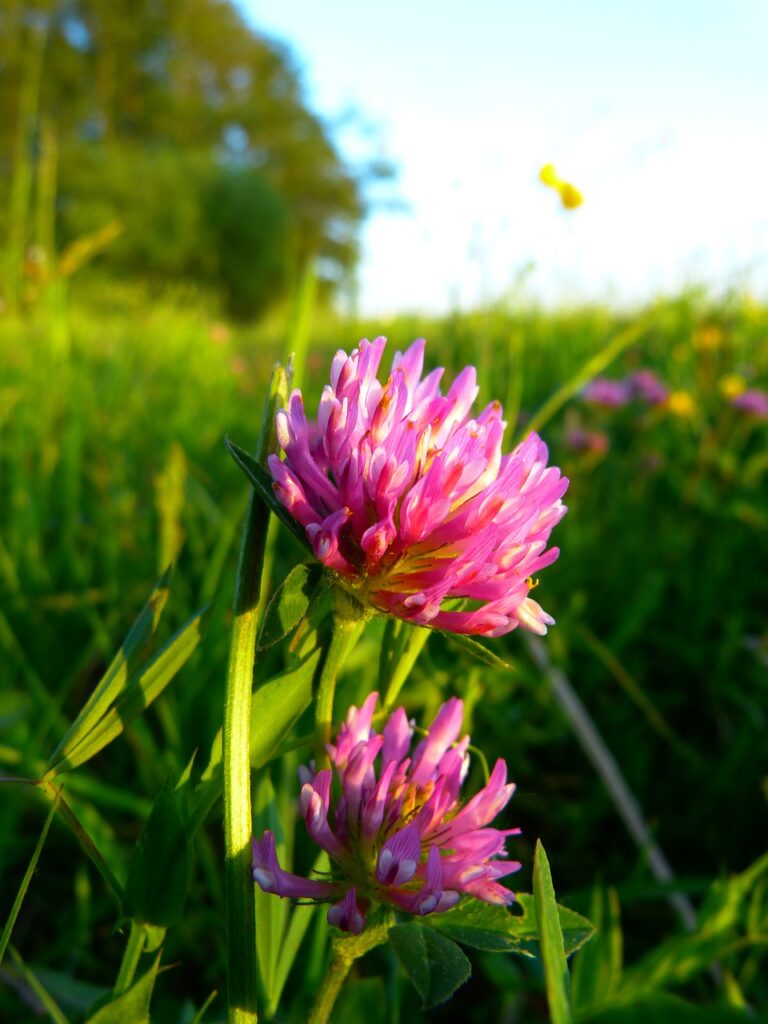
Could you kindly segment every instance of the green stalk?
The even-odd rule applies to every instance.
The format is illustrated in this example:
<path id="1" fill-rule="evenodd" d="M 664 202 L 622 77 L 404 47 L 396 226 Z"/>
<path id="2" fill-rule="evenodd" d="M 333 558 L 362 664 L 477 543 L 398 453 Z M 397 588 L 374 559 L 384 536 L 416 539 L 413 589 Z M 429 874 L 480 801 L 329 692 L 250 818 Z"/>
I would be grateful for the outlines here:
<path id="1" fill-rule="evenodd" d="M 252 820 L 250 786 L 249 728 L 257 627 L 257 609 L 268 512 L 262 503 L 252 493 L 243 534 L 234 603 L 234 618 L 226 687 L 223 734 L 223 785 L 226 899 L 228 948 L 228 1024 L 252 1024 L 258 1019 L 256 1009 L 257 977 L 255 959 L 255 904 L 251 871 Z"/>
<path id="2" fill-rule="evenodd" d="M 349 654 L 359 638 L 368 615 L 365 609 L 340 587 L 335 587 L 333 593 L 333 609 L 330 641 L 327 648 L 318 686 L 315 713 L 315 765 L 317 770 L 329 767 L 329 759 L 326 746 L 331 741 L 335 687 L 338 675 Z"/>
<path id="3" fill-rule="evenodd" d="M 228 1024 L 254 1024 L 257 1020 L 257 977 L 255 953 L 255 904 L 251 865 L 252 816 L 250 788 L 250 743 L 249 730 L 260 589 L 269 517 L 269 510 L 252 491 L 243 532 L 233 606 L 234 617 L 226 686 L 223 731 L 223 790 L 228 983 Z M 273 378 L 256 455 L 260 462 L 271 446 L 275 411 L 287 389 L 286 373 L 278 366 Z"/>
<path id="4" fill-rule="evenodd" d="M 374 947 L 385 942 L 393 922 L 393 915 L 388 913 L 385 919 L 376 924 L 370 924 L 361 935 L 337 937 L 332 940 L 332 959 L 308 1019 L 308 1024 L 326 1024 L 337 998 L 354 962 Z"/>
<path id="5" fill-rule="evenodd" d="M 343 985 L 350 971 L 354 960 L 342 957 L 338 957 L 334 954 L 330 965 L 325 975 L 308 1020 L 308 1024 L 326 1024 Z"/>
<path id="6" fill-rule="evenodd" d="M 146 935 L 144 926 L 133 920 L 131 925 L 128 939 L 120 968 L 113 992 L 113 997 L 116 998 L 126 992 L 131 985 L 145 944 Z"/>

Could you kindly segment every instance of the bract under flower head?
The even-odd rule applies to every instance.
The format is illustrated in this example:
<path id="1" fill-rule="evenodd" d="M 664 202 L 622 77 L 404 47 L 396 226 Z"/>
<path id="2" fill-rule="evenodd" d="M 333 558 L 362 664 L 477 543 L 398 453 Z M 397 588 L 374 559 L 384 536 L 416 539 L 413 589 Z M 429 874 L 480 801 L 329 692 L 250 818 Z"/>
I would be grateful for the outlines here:
<path id="1" fill-rule="evenodd" d="M 370 727 L 378 694 L 372 693 L 359 710 L 352 706 L 334 744 L 328 746 L 332 767 L 315 773 L 305 768 L 299 806 L 309 835 L 328 854 L 333 866 L 330 880 L 305 879 L 282 870 L 278 862 L 272 831 L 253 841 L 253 877 L 263 890 L 283 897 L 333 902 L 327 914 L 329 923 L 356 935 L 364 929 L 370 909 L 380 903 L 420 916 L 451 909 L 464 893 L 486 902 L 507 905 L 515 896 L 497 881 L 521 868 L 519 862 L 506 860 L 505 839 L 520 829 L 501 830 L 487 827 L 508 802 L 515 787 L 506 781 L 506 763 L 498 759 L 486 786 L 462 806 L 458 796 L 468 769 L 468 735 L 459 740 L 464 704 L 455 697 L 442 705 L 426 736 L 409 756 L 413 730 L 402 707 L 394 712 L 379 735 Z M 332 799 L 333 774 L 338 778 L 340 797 Z"/>
<path id="2" fill-rule="evenodd" d="M 379 337 L 371 343 L 364 339 L 353 353 L 337 352 L 315 422 L 307 420 L 301 393 L 296 389 L 277 418 L 277 438 L 286 458 L 269 457 L 276 496 L 304 528 L 316 555 L 362 602 L 415 623 L 456 632 L 499 636 L 520 625 L 542 635 L 553 621 L 529 595 L 534 574 L 558 558 L 558 548 L 545 549 L 549 534 L 566 510 L 561 500 L 568 483 L 556 467 L 547 467 L 547 447 L 534 432 L 510 454 L 502 455 L 501 443 L 505 425 L 500 404 L 494 401 L 475 418 L 469 414 L 478 392 L 474 367 L 464 368 L 444 396 L 438 389 L 443 370 L 438 368 L 422 379 L 425 342 L 418 339 L 404 354 L 396 353 L 388 381 L 382 385 L 376 376 L 387 340 Z M 470 601 L 470 609 L 448 610 L 443 603 L 454 598 Z"/>

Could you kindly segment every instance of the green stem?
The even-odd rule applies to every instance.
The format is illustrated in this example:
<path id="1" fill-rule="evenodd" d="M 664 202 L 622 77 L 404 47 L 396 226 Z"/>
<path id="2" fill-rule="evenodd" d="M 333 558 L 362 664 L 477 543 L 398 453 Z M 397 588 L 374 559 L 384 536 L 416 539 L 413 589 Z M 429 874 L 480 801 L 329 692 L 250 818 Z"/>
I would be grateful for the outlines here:
<path id="1" fill-rule="evenodd" d="M 244 525 L 233 605 L 233 625 L 226 685 L 222 745 L 222 768 L 225 858 L 225 889 L 227 944 L 228 1024 L 254 1024 L 258 1020 L 254 886 L 251 867 L 252 816 L 250 788 L 250 717 L 260 592 L 269 520 L 269 511 L 252 490 Z M 284 369 L 278 365 L 274 371 L 263 415 L 262 428 L 254 457 L 260 462 L 274 446 L 275 412 L 287 399 L 288 382 Z"/>
<path id="2" fill-rule="evenodd" d="M 407 631 L 398 658 L 387 687 L 384 699 L 384 710 L 388 713 L 392 711 L 400 692 L 430 635 L 430 629 L 413 626 L 406 624 L 403 628 Z"/>
<path id="3" fill-rule="evenodd" d="M 354 960 L 334 955 L 330 965 L 325 975 L 308 1020 L 308 1024 L 326 1024 L 337 998 L 353 964 Z"/>
<path id="4" fill-rule="evenodd" d="M 128 939 L 119 972 L 114 986 L 113 995 L 116 998 L 126 992 L 131 985 L 142 953 L 144 949 L 146 935 L 144 926 L 132 920 Z"/>
<path id="5" fill-rule="evenodd" d="M 256 1000 L 257 982 L 255 959 L 255 904 L 251 867 L 252 816 L 250 790 L 249 728 L 257 627 L 257 609 L 268 514 L 261 502 L 252 494 L 243 535 L 234 604 L 234 616 L 226 688 L 223 733 L 223 788 L 227 935 L 228 947 L 228 1024 L 254 1024 L 257 1020 Z"/>
<path id="6" fill-rule="evenodd" d="M 337 998 L 354 962 L 374 947 L 385 942 L 394 919 L 389 912 L 384 919 L 375 924 L 370 923 L 361 935 L 337 937 L 332 942 L 332 959 L 308 1019 L 308 1024 L 326 1024 Z"/>
<path id="7" fill-rule="evenodd" d="M 315 714 L 315 764 L 316 770 L 328 767 L 329 759 L 326 747 L 331 740 L 335 686 L 338 675 L 348 655 L 354 647 L 364 627 L 366 616 L 364 609 L 337 589 L 334 593 L 334 610 L 332 618 L 331 637 L 327 648 L 318 686 Z"/>

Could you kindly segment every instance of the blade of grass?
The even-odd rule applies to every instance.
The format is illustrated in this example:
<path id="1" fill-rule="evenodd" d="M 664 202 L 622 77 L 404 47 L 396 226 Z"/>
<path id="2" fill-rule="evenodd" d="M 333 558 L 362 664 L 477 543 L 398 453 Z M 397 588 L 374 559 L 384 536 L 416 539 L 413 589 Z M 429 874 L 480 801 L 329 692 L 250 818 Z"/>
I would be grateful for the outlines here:
<path id="1" fill-rule="evenodd" d="M 114 739 L 121 734 L 126 724 L 154 701 L 170 682 L 197 647 L 202 636 L 202 626 L 206 610 L 201 610 L 176 634 L 120 693 L 115 703 L 88 732 L 72 745 L 66 743 L 61 750 L 62 756 L 51 765 L 46 774 L 50 776 L 77 767 L 93 757 Z"/>
<path id="2" fill-rule="evenodd" d="M 576 373 L 556 390 L 534 414 L 525 426 L 524 433 L 539 432 L 544 425 L 593 377 L 604 370 L 620 353 L 633 344 L 647 331 L 658 315 L 658 307 L 653 307 L 649 312 L 619 332 L 598 352 L 584 363 Z"/>
<path id="3" fill-rule="evenodd" d="M 0 965 L 3 959 L 11 934 L 44 845 L 49 829 L 58 807 L 59 795 L 57 795 L 49 810 L 41 833 L 20 885 L 8 918 L 0 936 Z"/>
<path id="4" fill-rule="evenodd" d="M 548 860 L 541 842 L 537 840 L 534 863 L 533 886 L 542 960 L 543 960 L 548 1003 L 553 1024 L 570 1024 L 572 1019 L 568 994 L 569 980 L 563 937 Z"/>
<path id="5" fill-rule="evenodd" d="M 68 1018 L 63 1013 L 58 1005 L 29 966 L 24 961 L 14 946 L 10 945 L 9 950 L 18 969 L 29 987 L 34 993 L 55 1024 L 69 1024 Z"/>
<path id="6" fill-rule="evenodd" d="M 693 763 L 703 765 L 703 760 L 690 746 L 680 739 L 637 682 L 611 650 L 587 627 L 582 627 L 578 630 L 589 648 L 642 713 L 653 730 L 664 739 L 679 753 Z"/>
<path id="7" fill-rule="evenodd" d="M 71 830 L 83 850 L 95 866 L 115 896 L 118 902 L 122 902 L 123 887 L 107 863 L 100 851 L 63 796 L 60 789 L 48 780 L 41 780 L 38 787 L 48 800 L 56 803 L 59 814 Z"/>
<path id="8" fill-rule="evenodd" d="M 306 357 L 317 288 L 317 275 L 313 264 L 309 263 L 304 271 L 290 315 L 285 345 L 285 361 L 290 360 L 293 387 L 298 388 L 302 387 L 306 362 Z"/>
<path id="9" fill-rule="evenodd" d="M 171 570 L 166 570 L 155 586 L 147 602 L 131 627 L 120 649 L 47 763 L 48 769 L 64 758 L 66 751 L 71 750 L 86 736 L 106 712 L 110 705 L 129 684 L 130 662 L 155 632 L 168 596 L 168 581 Z"/>
<path id="10" fill-rule="evenodd" d="M 619 814 L 630 834 L 647 858 L 649 869 L 658 881 L 668 883 L 674 881 L 675 875 L 663 852 L 651 835 L 641 810 L 618 765 L 584 706 L 562 670 L 552 664 L 546 648 L 537 637 L 528 636 L 525 641 L 534 663 L 549 682 L 556 700 L 567 718 L 576 736 L 605 786 Z M 678 891 L 669 893 L 668 900 L 678 914 L 685 928 L 690 932 L 696 929 L 696 911 L 687 896 Z"/>

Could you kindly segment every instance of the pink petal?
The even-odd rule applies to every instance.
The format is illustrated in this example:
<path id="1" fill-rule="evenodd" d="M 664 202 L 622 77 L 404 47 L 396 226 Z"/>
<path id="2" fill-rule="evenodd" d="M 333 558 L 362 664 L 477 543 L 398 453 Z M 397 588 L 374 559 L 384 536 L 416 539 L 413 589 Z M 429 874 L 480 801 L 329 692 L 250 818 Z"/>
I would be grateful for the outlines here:
<path id="1" fill-rule="evenodd" d="M 335 895 L 337 888 L 334 884 L 306 879 L 282 870 L 277 859 L 274 835 L 271 831 L 266 831 L 260 840 L 253 839 L 252 844 L 253 859 L 252 866 L 254 879 L 265 892 L 273 893 L 285 898 L 326 900 Z"/>

